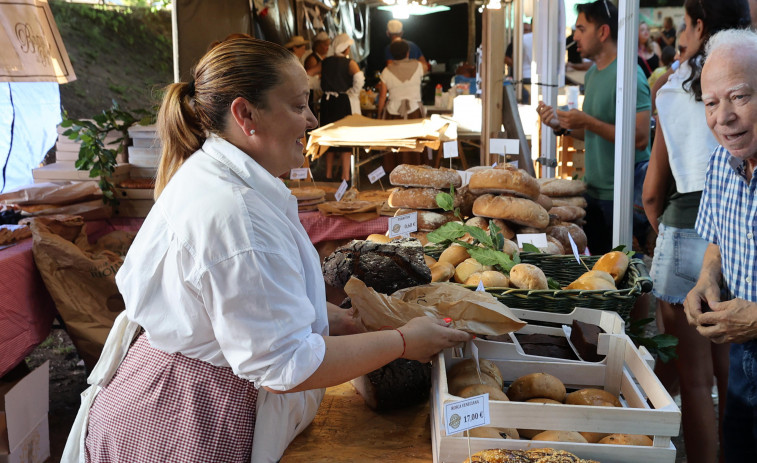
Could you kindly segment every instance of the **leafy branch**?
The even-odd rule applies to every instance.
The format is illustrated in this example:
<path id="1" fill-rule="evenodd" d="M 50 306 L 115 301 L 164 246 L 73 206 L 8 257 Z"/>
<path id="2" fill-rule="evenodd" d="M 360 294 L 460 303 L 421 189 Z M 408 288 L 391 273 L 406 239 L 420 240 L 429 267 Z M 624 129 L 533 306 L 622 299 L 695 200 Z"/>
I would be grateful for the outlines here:
<path id="1" fill-rule="evenodd" d="M 668 334 L 659 334 L 649 337 L 645 335 L 645 326 L 655 320 L 654 318 L 646 318 L 634 321 L 629 324 L 626 330 L 627 334 L 636 345 L 643 345 L 650 353 L 666 363 L 670 360 L 678 358 L 676 351 L 676 347 L 678 344 L 678 338 Z"/>

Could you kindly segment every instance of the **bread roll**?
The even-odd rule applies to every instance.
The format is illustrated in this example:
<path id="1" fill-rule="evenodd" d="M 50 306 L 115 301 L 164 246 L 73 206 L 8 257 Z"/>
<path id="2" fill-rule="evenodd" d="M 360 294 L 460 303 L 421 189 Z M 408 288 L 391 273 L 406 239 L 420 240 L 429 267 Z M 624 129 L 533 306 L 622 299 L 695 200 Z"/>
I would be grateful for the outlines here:
<path id="1" fill-rule="evenodd" d="M 615 283 L 611 275 L 606 272 L 597 270 L 593 270 L 583 274 L 577 279 L 566 287 L 565 289 L 583 290 L 615 290 L 616 288 Z"/>
<path id="2" fill-rule="evenodd" d="M 532 226 L 536 228 L 544 228 L 548 226 L 549 222 L 549 215 L 543 207 L 529 199 L 517 198 L 509 196 L 496 196 L 489 194 L 484 194 L 476 199 L 473 205 L 473 213 L 478 216 L 504 219 L 525 226 Z"/>
<path id="3" fill-rule="evenodd" d="M 394 215 L 395 217 L 415 212 L 417 213 L 417 231 L 433 231 L 437 229 L 448 222 L 457 220 L 453 212 L 439 212 L 424 210 L 420 210 L 404 208 L 399 208 Z"/>
<path id="4" fill-rule="evenodd" d="M 517 244 L 509 239 L 505 239 L 503 243 L 503 247 L 502 252 L 503 252 L 512 258 L 515 253 L 519 252 L 519 249 Z"/>
<path id="5" fill-rule="evenodd" d="M 365 240 L 377 243 L 388 243 L 392 241 L 394 239 L 382 234 L 371 234 Z"/>
<path id="6" fill-rule="evenodd" d="M 645 435 L 619 434 L 611 434 L 599 440 L 599 444 L 623 445 L 642 446 L 653 446 L 653 440 Z"/>
<path id="7" fill-rule="evenodd" d="M 567 253 L 572 253 L 572 249 L 568 235 L 571 235 L 579 253 L 583 253 L 587 244 L 587 239 L 585 233 L 581 228 L 574 224 L 564 222 L 560 225 L 554 226 L 547 228 L 547 234 L 554 237 L 560 242 Z"/>
<path id="8" fill-rule="evenodd" d="M 571 206 L 580 207 L 584 209 L 588 208 L 588 204 L 586 200 L 583 196 L 575 196 L 571 197 L 551 197 L 553 207 L 556 206 Z"/>
<path id="9" fill-rule="evenodd" d="M 510 194 L 534 200 L 538 198 L 540 192 L 539 185 L 536 180 L 524 170 L 520 170 L 508 165 L 502 165 L 495 168 L 479 170 L 472 173 L 468 186 L 471 192 L 475 194 L 495 193 L 496 194 Z"/>
<path id="10" fill-rule="evenodd" d="M 600 270 L 610 274 L 617 285 L 623 278 L 629 265 L 630 261 L 629 257 L 625 253 L 618 251 L 612 251 L 605 254 L 596 262 L 592 268 L 595 270 Z"/>
<path id="11" fill-rule="evenodd" d="M 604 406 L 623 407 L 617 396 L 601 389 L 593 388 L 584 388 L 570 393 L 565 396 L 565 403 L 572 405 Z"/>
<path id="12" fill-rule="evenodd" d="M 530 440 L 539 441 L 567 442 L 584 443 L 588 443 L 586 439 L 579 433 L 574 431 L 557 431 L 550 430 L 539 433 Z"/>
<path id="13" fill-rule="evenodd" d="M 455 272 L 455 267 L 451 264 L 447 262 L 438 262 L 429 267 L 431 271 L 432 277 L 432 282 L 445 282 L 450 280 Z"/>
<path id="14" fill-rule="evenodd" d="M 457 244 L 453 244 L 443 251 L 438 260 L 440 262 L 447 262 L 456 267 L 458 265 L 462 262 L 471 257 L 470 256 L 466 248 Z"/>
<path id="15" fill-rule="evenodd" d="M 436 195 L 443 192 L 442 190 L 430 188 L 397 188 L 390 196 L 388 202 L 389 206 L 397 208 L 420 209 L 439 209 L 436 199 Z M 458 207 L 461 202 L 460 196 L 456 194 L 454 200 L 454 207 Z"/>
<path id="16" fill-rule="evenodd" d="M 426 263 L 429 268 L 434 264 L 437 263 L 437 260 L 431 256 L 424 254 L 424 259 Z"/>
<path id="17" fill-rule="evenodd" d="M 541 269 L 531 264 L 521 264 L 514 265 L 510 271 L 510 281 L 512 285 L 520 289 L 539 290 L 548 289 L 548 285 L 546 277 Z"/>
<path id="18" fill-rule="evenodd" d="M 499 388 L 483 384 L 472 384 L 474 385 L 467 386 L 459 391 L 458 396 L 463 398 L 467 398 L 488 393 L 490 401 L 491 400 L 509 401 L 509 399 L 505 393 Z"/>
<path id="19" fill-rule="evenodd" d="M 586 189 L 586 185 L 583 181 L 557 178 L 541 178 L 537 180 L 541 189 L 541 193 L 551 197 L 577 196 L 582 194 Z"/>
<path id="20" fill-rule="evenodd" d="M 454 280 L 459 283 L 464 283 L 471 275 L 475 273 L 484 271 L 484 266 L 477 261 L 473 258 L 469 258 L 464 261 L 456 266 L 454 276 Z"/>
<path id="21" fill-rule="evenodd" d="M 463 435 L 476 438 L 498 438 L 519 439 L 519 435 L 516 429 L 512 428 L 507 428 L 483 426 L 466 431 Z M 481 462 L 481 460 L 473 460 L 476 462 Z"/>
<path id="22" fill-rule="evenodd" d="M 507 288 L 509 285 L 509 279 L 503 273 L 496 271 L 484 271 L 473 273 L 464 283 L 465 285 L 476 286 L 481 282 L 487 288 L 493 287 L 500 288 Z M 433 268 L 432 273 L 433 275 Z"/>
<path id="23" fill-rule="evenodd" d="M 482 374 L 485 374 L 495 379 L 497 386 L 500 390 L 503 388 L 504 382 L 500 371 L 496 364 L 486 359 L 479 359 L 479 368 Z M 452 378 L 461 374 L 472 372 L 476 373 L 475 363 L 473 359 L 466 359 L 459 362 L 449 369 L 447 374 L 448 378 Z M 477 382 L 473 384 L 479 384 Z"/>
<path id="24" fill-rule="evenodd" d="M 589 432 L 581 431 L 583 432 L 579 432 L 586 440 L 589 443 L 598 443 L 600 440 L 609 435 L 608 433 L 594 432 Z"/>
<path id="25" fill-rule="evenodd" d="M 555 376 L 545 373 L 533 373 L 517 378 L 510 386 L 507 390 L 507 394 L 510 400 L 517 401 L 524 401 L 533 398 L 548 398 L 562 403 L 565 398 L 566 392 L 564 384 Z"/>
<path id="26" fill-rule="evenodd" d="M 472 217 L 465 222 L 465 225 L 470 226 L 474 226 L 482 229 L 488 232 L 490 228 L 490 221 L 493 221 L 499 230 L 499 232 L 503 237 L 507 239 L 511 239 L 515 236 L 515 232 L 501 219 L 490 219 L 482 217 Z"/>
<path id="27" fill-rule="evenodd" d="M 553 237 L 548 235 L 547 238 L 548 245 L 545 252 L 548 254 L 557 255 L 561 255 L 566 254 L 566 251 L 558 240 Z"/>
<path id="28" fill-rule="evenodd" d="M 576 220 L 584 218 L 587 212 L 582 208 L 577 207 L 573 206 L 554 206 L 548 210 L 550 215 L 556 215 L 560 220 L 568 222 L 572 222 Z"/>
<path id="29" fill-rule="evenodd" d="M 457 395 L 465 388 L 469 386 L 482 384 L 490 386 L 494 388 L 498 388 L 498 381 L 482 371 L 480 377 L 475 370 L 462 373 L 453 377 L 448 380 L 448 387 L 450 394 Z"/>
<path id="30" fill-rule="evenodd" d="M 462 180 L 459 174 L 456 170 L 441 167 L 437 169 L 426 165 L 415 165 L 401 164 L 394 168 L 390 173 L 389 180 L 392 185 L 398 186 L 413 187 L 432 188 L 445 190 L 449 190 L 451 185 L 458 189 L 462 184 Z"/>
<path id="31" fill-rule="evenodd" d="M 412 232 L 408 235 L 412 238 L 414 238 L 420 241 L 421 245 L 426 246 L 429 242 L 427 236 L 429 232 L 422 231 L 418 231 L 416 232 Z"/>
<path id="32" fill-rule="evenodd" d="M 540 194 L 536 201 L 539 204 L 546 210 L 549 211 L 554 205 L 552 200 L 550 197 L 543 194 Z"/>
<path id="33" fill-rule="evenodd" d="M 526 402 L 534 403 L 553 404 L 562 404 L 562 402 L 559 402 L 553 399 L 545 398 L 533 398 L 525 401 Z"/>

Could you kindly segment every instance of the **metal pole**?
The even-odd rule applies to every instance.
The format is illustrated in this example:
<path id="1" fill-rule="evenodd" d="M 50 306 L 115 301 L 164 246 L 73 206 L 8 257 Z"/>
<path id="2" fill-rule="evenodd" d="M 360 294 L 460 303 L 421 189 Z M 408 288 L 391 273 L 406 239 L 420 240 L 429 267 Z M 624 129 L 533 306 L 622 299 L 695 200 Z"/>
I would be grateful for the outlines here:
<path id="1" fill-rule="evenodd" d="M 532 69 L 532 81 L 537 84 L 532 86 L 532 91 L 540 92 L 542 101 L 549 106 L 556 107 L 557 103 L 559 66 L 562 66 L 564 59 L 559 53 L 560 48 L 559 39 L 559 7 L 558 0 L 538 1 L 535 6 L 535 15 L 533 27 L 534 47 L 537 65 L 536 69 Z M 539 158 L 552 160 L 556 159 L 556 138 L 552 130 L 542 127 L 541 134 L 541 144 L 539 152 Z M 542 163 L 541 176 L 547 178 L 555 177 L 555 169 Z"/>

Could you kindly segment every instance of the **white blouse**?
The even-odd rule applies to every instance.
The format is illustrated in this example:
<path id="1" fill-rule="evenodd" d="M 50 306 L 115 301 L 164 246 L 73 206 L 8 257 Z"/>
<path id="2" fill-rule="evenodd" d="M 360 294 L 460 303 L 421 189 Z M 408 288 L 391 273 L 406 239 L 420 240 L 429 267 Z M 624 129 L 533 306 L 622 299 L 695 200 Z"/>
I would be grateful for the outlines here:
<path id="1" fill-rule="evenodd" d="M 387 67 L 383 70 L 380 76 L 381 81 L 386 84 L 388 95 L 386 105 L 386 110 L 389 114 L 396 115 L 400 114 L 400 107 L 404 99 L 408 100 L 408 113 L 412 112 L 419 108 L 422 104 L 421 93 L 421 83 L 423 75 L 423 67 L 421 63 L 417 61 L 417 69 L 407 81 L 401 82 Z"/>

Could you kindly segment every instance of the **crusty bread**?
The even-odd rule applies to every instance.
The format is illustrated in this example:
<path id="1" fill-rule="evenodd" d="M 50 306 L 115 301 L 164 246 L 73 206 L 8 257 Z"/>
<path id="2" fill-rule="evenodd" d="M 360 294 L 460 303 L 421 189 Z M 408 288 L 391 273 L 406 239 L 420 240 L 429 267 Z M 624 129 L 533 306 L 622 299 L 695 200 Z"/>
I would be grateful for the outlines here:
<path id="1" fill-rule="evenodd" d="M 479 368 L 482 374 L 485 374 L 495 379 L 497 386 L 500 390 L 503 388 L 504 382 L 501 372 L 495 363 L 486 359 L 479 359 Z M 473 371 L 476 374 L 475 364 L 473 359 L 469 358 L 459 362 L 450 368 L 447 373 L 449 379 L 462 374 Z M 481 382 L 476 381 L 476 384 Z"/>
<path id="2" fill-rule="evenodd" d="M 484 194 L 476 199 L 473 206 L 473 213 L 478 216 L 504 219 L 525 226 L 532 226 L 536 228 L 546 228 L 549 222 L 549 215 L 543 207 L 533 201 L 527 199 L 508 196 L 496 196 L 489 194 Z"/>
<path id="3" fill-rule="evenodd" d="M 568 235 L 571 235 L 580 254 L 584 251 L 587 245 L 587 239 L 583 229 L 573 223 L 562 222 L 561 225 L 552 226 L 547 229 L 547 234 L 558 240 L 562 245 L 566 253 L 572 253 L 572 249 Z"/>
<path id="4" fill-rule="evenodd" d="M 470 226 L 474 226 L 482 229 L 488 232 L 490 227 L 490 220 L 492 220 L 499 229 L 504 238 L 511 239 L 515 236 L 515 232 L 501 219 L 490 219 L 482 217 L 472 217 L 465 222 L 465 225 Z"/>
<path id="5" fill-rule="evenodd" d="M 447 262 L 456 267 L 458 265 L 462 262 L 471 257 L 470 256 L 466 248 L 458 244 L 453 244 L 443 251 L 438 260 L 438 262 Z"/>
<path id="6" fill-rule="evenodd" d="M 585 217 L 586 213 L 585 209 L 579 207 L 573 206 L 553 206 L 549 211 L 549 215 L 554 215 L 560 220 L 568 222 L 572 222 L 576 220 L 581 219 Z"/>
<path id="7" fill-rule="evenodd" d="M 481 264 L 474 258 L 469 258 L 464 261 L 456 266 L 454 276 L 454 280 L 459 283 L 465 283 L 472 273 L 482 272 L 486 270 L 491 270 L 491 267 L 486 267 Z"/>
<path id="8" fill-rule="evenodd" d="M 516 169 L 508 165 L 505 165 L 494 168 L 484 169 L 473 172 L 469 181 L 468 187 L 470 191 L 476 194 L 492 193 L 499 194 L 509 194 L 531 199 L 536 200 L 539 196 L 540 189 L 536 180 L 524 170 Z"/>
<path id="9" fill-rule="evenodd" d="M 601 270 L 610 274 L 617 285 L 623 278 L 629 265 L 630 261 L 629 257 L 625 253 L 618 251 L 612 251 L 605 254 L 594 264 L 593 269 L 596 270 Z"/>
<path id="10" fill-rule="evenodd" d="M 451 221 L 455 221 L 456 219 L 454 212 L 438 212 L 426 210 L 420 210 L 404 208 L 401 208 L 396 211 L 395 216 L 399 216 L 414 212 L 417 212 L 417 229 L 420 231 L 434 231 L 446 223 Z"/>
<path id="11" fill-rule="evenodd" d="M 566 197 L 552 197 L 551 199 L 553 207 L 558 206 L 571 206 L 580 207 L 586 209 L 588 205 L 586 199 L 582 196 L 568 196 Z"/>
<path id="12" fill-rule="evenodd" d="M 462 180 L 458 172 L 455 170 L 442 167 L 437 169 L 426 165 L 417 165 L 401 164 L 392 170 L 389 176 L 389 180 L 392 185 L 398 186 L 413 187 L 432 188 L 445 190 L 449 190 L 451 185 L 458 189 L 462 184 Z"/>
<path id="13" fill-rule="evenodd" d="M 569 442 L 582 443 L 588 443 L 586 439 L 579 433 L 574 431 L 561 431 L 547 430 L 539 433 L 530 440 L 539 441 Z"/>
<path id="14" fill-rule="evenodd" d="M 507 390 L 507 394 L 510 400 L 515 401 L 525 401 L 532 398 L 548 398 L 560 402 L 564 400 L 566 394 L 566 390 L 562 381 L 558 378 L 547 373 L 538 372 L 522 376 L 513 381 Z"/>
<path id="15" fill-rule="evenodd" d="M 593 270 L 583 274 L 578 278 L 567 286 L 565 289 L 586 290 L 615 290 L 616 288 L 615 283 L 611 275 L 606 272 L 598 270 Z"/>
<path id="16" fill-rule="evenodd" d="M 432 282 L 445 282 L 450 280 L 455 272 L 455 267 L 451 264 L 447 262 L 437 262 L 430 266 L 432 277 Z"/>
<path id="17" fill-rule="evenodd" d="M 537 180 L 541 189 L 541 193 L 551 197 L 577 196 L 582 194 L 586 189 L 586 185 L 583 181 L 557 178 L 541 178 Z"/>
<path id="18" fill-rule="evenodd" d="M 653 441 L 648 436 L 644 435 L 620 434 L 611 434 L 601 439 L 598 443 L 603 444 L 622 445 L 645 446 L 653 446 Z"/>
<path id="19" fill-rule="evenodd" d="M 439 209 L 436 199 L 436 195 L 442 192 L 442 190 L 430 188 L 397 188 L 390 196 L 387 203 L 392 207 L 398 208 L 419 209 Z M 460 194 L 456 194 L 454 200 L 454 207 L 458 207 L 461 202 Z"/>
<path id="20" fill-rule="evenodd" d="M 554 206 L 552 199 L 550 197 L 543 194 L 539 194 L 539 196 L 536 201 L 539 204 L 543 207 L 548 211 Z"/>
<path id="21" fill-rule="evenodd" d="M 547 279 L 542 270 L 534 265 L 522 263 L 520 264 L 514 265 L 510 271 L 510 281 L 512 285 L 520 289 L 537 290 L 543 290 L 548 289 Z"/>
<path id="22" fill-rule="evenodd" d="M 461 389 L 457 395 L 460 397 L 467 398 L 488 393 L 490 400 L 509 401 L 509 399 L 505 393 L 499 388 L 483 384 L 473 384 Z"/>
<path id="23" fill-rule="evenodd" d="M 299 188 L 291 188 L 291 193 L 300 201 L 312 200 L 316 199 L 320 199 L 325 197 L 325 191 L 319 188 L 313 187 L 301 187 Z"/>
<path id="24" fill-rule="evenodd" d="M 486 270 L 488 271 L 477 272 L 470 275 L 464 283 L 465 285 L 476 286 L 480 283 L 483 283 L 484 287 L 508 288 L 509 284 L 509 279 L 503 273 L 492 270 Z"/>
<path id="25" fill-rule="evenodd" d="M 561 255 L 566 254 L 566 251 L 558 240 L 553 237 L 548 235 L 547 238 L 547 248 L 545 252 L 548 254 L 557 255 Z"/>
<path id="26" fill-rule="evenodd" d="M 378 234 L 370 234 L 366 239 L 367 241 L 371 241 L 377 243 L 388 243 L 390 242 L 394 239 L 387 236 L 388 235 Z"/>
<path id="27" fill-rule="evenodd" d="M 571 405 L 601 406 L 622 407 L 622 405 L 617 396 L 614 395 L 604 390 L 595 388 L 585 388 L 567 394 L 565 398 L 565 403 Z"/>

